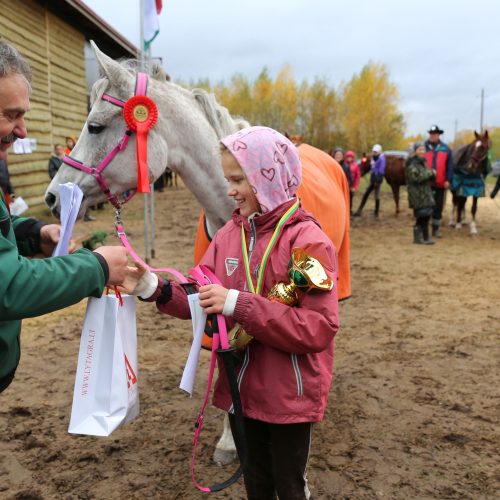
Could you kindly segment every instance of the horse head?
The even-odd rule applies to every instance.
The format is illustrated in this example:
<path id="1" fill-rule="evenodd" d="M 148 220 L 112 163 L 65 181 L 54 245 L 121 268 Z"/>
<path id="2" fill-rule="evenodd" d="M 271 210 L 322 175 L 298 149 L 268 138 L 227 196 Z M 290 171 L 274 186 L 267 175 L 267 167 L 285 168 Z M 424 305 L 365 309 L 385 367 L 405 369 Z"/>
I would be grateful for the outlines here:
<path id="1" fill-rule="evenodd" d="M 358 163 L 359 167 L 360 167 L 361 175 L 363 176 L 369 172 L 371 167 L 371 157 L 365 153 L 363 151 L 361 158 Z"/>
<path id="2" fill-rule="evenodd" d="M 124 103 L 135 94 L 136 75 L 139 68 L 136 61 L 118 63 L 100 51 L 92 41 L 92 46 L 102 76 L 93 86 L 91 93 L 91 109 L 77 142 L 71 153 L 71 158 L 91 168 L 97 167 L 116 145 L 120 144 L 127 128 L 123 115 L 123 107 L 102 98 L 107 95 L 115 99 L 115 103 Z M 58 187 L 60 183 L 73 182 L 82 189 L 84 195 L 80 215 L 84 213 L 89 205 L 105 201 L 107 197 L 94 176 L 64 163 L 46 190 L 45 201 L 55 216 L 60 214 L 60 205 Z M 102 175 L 112 194 L 121 194 L 137 187 L 136 134 L 132 133 L 128 141 L 128 146 L 118 152 L 106 167 Z M 165 121 L 160 114 L 155 126 L 148 133 L 148 176 L 151 183 L 159 177 L 166 167 L 168 148 L 164 138 Z M 159 97 L 160 85 L 167 81 L 167 76 L 159 66 L 155 65 L 147 69 L 149 76 L 146 95 L 156 102 Z"/>
<path id="3" fill-rule="evenodd" d="M 475 137 L 474 141 L 464 148 L 462 154 L 459 154 L 456 162 L 457 166 L 461 166 L 470 174 L 484 173 L 486 170 L 486 164 L 488 156 L 488 152 L 491 145 L 491 141 L 487 130 L 481 133 L 474 132 Z"/>

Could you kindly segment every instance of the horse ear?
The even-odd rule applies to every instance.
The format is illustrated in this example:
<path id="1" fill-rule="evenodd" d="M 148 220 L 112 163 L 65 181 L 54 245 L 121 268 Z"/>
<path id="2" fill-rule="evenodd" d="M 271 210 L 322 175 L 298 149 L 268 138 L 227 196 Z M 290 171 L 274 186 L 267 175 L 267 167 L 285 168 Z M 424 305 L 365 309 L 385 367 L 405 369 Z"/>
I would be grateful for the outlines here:
<path id="1" fill-rule="evenodd" d="M 474 132 L 476 140 L 479 139 L 479 135 L 475 130 Z"/>
<path id="2" fill-rule="evenodd" d="M 489 135 L 487 130 L 486 129 L 484 133 L 484 137 L 487 141 L 489 139 Z"/>
<path id="3" fill-rule="evenodd" d="M 90 44 L 94 53 L 95 57 L 100 69 L 101 73 L 111 81 L 115 81 L 120 78 L 124 74 L 124 70 L 119 63 L 115 61 L 105 54 L 99 49 L 93 40 L 91 40 Z"/>

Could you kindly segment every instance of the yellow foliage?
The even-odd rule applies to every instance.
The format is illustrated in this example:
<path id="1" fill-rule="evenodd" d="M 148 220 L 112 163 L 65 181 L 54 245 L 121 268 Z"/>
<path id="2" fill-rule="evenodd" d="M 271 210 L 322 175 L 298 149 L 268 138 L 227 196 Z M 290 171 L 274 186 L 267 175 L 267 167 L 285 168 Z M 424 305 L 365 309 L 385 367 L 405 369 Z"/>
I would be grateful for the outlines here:
<path id="1" fill-rule="evenodd" d="M 240 116 L 254 125 L 265 125 L 291 135 L 301 135 L 306 142 L 327 151 L 340 144 L 358 151 L 369 150 L 374 143 L 381 143 L 385 149 L 394 148 L 404 142 L 404 120 L 398 108 L 398 91 L 395 85 L 390 82 L 388 72 L 384 65 L 370 64 L 364 67 L 359 75 L 354 75 L 350 81 L 341 85 L 339 93 L 324 79 L 316 78 L 311 84 L 307 79 L 297 84 L 291 66 L 285 65 L 273 79 L 265 66 L 253 82 L 241 74 L 233 75 L 228 84 L 224 81 L 212 86 L 207 79 L 202 79 L 192 85 L 214 93 L 221 104 L 227 107 L 233 116 Z"/>
<path id="2" fill-rule="evenodd" d="M 370 63 L 363 67 L 360 73 L 353 76 L 350 81 L 341 85 L 340 125 L 349 145 L 359 151 L 369 151 L 374 143 L 380 143 L 385 150 L 393 149 L 403 142 L 405 124 L 403 116 L 398 107 L 399 103 L 399 93 L 397 87 L 390 82 L 387 68 L 383 65 Z"/>

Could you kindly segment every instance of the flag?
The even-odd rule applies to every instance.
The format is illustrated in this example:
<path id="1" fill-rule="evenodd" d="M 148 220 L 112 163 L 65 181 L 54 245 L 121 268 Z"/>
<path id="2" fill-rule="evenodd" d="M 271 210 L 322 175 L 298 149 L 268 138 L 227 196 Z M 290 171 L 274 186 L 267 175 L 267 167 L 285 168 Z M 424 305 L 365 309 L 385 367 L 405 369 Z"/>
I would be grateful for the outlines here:
<path id="1" fill-rule="evenodd" d="M 158 17 L 161 11 L 162 7 L 162 0 L 144 0 L 144 50 L 148 50 L 151 44 L 159 32 L 159 21 Z"/>

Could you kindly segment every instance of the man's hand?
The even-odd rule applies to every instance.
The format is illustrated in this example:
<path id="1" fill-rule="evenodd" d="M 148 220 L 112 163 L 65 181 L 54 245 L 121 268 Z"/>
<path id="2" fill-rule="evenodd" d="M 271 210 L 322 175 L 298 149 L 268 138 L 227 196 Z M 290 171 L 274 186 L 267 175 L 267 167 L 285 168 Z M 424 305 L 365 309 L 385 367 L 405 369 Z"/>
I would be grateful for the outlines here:
<path id="1" fill-rule="evenodd" d="M 103 246 L 96 249 L 94 252 L 101 254 L 107 262 L 109 270 L 109 277 L 107 285 L 108 286 L 122 285 L 127 275 L 127 269 L 128 263 L 127 252 L 125 248 L 121 246 Z"/>
<path id="2" fill-rule="evenodd" d="M 204 310 L 207 315 L 212 314 L 221 314 L 223 310 L 226 299 L 229 290 L 225 288 L 220 285 L 216 284 L 212 284 L 210 285 L 205 285 L 200 287 L 199 290 L 200 305 Z"/>
<path id="3" fill-rule="evenodd" d="M 60 239 L 60 234 L 61 226 L 56 224 L 43 225 L 40 231 L 40 247 L 42 252 L 45 257 L 48 257 L 52 255 L 53 251 Z"/>
<path id="4" fill-rule="evenodd" d="M 40 231 L 40 247 L 42 252 L 45 257 L 49 257 L 52 256 L 54 250 L 58 243 L 60 238 L 60 234 L 61 226 L 56 224 L 49 224 L 42 227 Z M 70 253 L 76 252 L 76 244 L 74 240 L 70 240 L 68 251 Z"/>
<path id="5" fill-rule="evenodd" d="M 450 183 L 447 181 L 445 181 L 444 186 L 445 189 L 448 189 L 450 187 Z"/>

